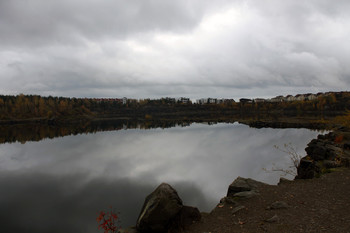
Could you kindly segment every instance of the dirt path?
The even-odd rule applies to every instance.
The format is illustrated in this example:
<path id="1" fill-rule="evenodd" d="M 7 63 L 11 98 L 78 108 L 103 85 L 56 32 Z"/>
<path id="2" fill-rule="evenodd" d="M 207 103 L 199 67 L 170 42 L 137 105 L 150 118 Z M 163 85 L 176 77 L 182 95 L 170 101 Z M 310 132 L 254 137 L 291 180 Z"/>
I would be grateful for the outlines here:
<path id="1" fill-rule="evenodd" d="M 350 168 L 340 168 L 333 172 L 311 180 L 298 180 L 290 182 L 284 182 L 276 186 L 265 185 L 259 188 L 259 195 L 239 202 L 244 208 L 233 214 L 232 212 L 237 205 L 229 204 L 218 205 L 210 214 L 204 214 L 202 220 L 189 227 L 185 232 L 202 233 L 257 232 L 334 232 L 344 233 L 350 232 Z M 265 209 L 277 200 L 288 204 L 288 208 L 274 209 Z"/>

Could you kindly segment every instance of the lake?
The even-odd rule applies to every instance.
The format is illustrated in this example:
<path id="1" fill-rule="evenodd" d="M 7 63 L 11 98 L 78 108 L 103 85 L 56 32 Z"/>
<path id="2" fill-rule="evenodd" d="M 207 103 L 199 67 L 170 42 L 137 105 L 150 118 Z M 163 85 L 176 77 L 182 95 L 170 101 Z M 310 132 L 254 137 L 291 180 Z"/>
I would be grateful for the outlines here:
<path id="1" fill-rule="evenodd" d="M 301 156 L 305 154 L 304 149 L 309 141 L 321 132 L 304 129 L 276 129 L 268 128 L 256 129 L 237 123 L 231 124 L 223 123 L 211 125 L 196 123 L 186 127 L 143 129 L 133 129 L 108 131 L 49 139 L 33 142 L 0 144 L 0 217 L 1 231 L 7 233 L 16 232 L 37 233 L 46 232 L 84 233 L 98 232 L 96 220 L 98 211 L 107 210 L 111 205 L 119 213 L 121 225 L 125 227 L 135 224 L 145 198 L 151 192 L 162 182 L 168 183 L 176 189 L 185 204 L 198 207 L 202 211 L 210 211 L 226 194 L 228 186 L 237 176 L 248 177 L 271 184 L 277 184 L 282 173 L 269 171 L 275 169 L 287 169 L 292 163 L 289 155 L 276 149 L 274 145 L 282 147 L 286 143 L 291 143 Z"/>

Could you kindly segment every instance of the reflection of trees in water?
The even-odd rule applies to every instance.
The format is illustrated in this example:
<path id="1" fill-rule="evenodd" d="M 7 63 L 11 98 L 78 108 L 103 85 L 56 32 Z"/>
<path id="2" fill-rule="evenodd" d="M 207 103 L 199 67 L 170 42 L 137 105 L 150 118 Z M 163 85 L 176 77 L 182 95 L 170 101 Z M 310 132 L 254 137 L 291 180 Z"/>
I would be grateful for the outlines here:
<path id="1" fill-rule="evenodd" d="M 4 125 L 0 125 L 0 143 L 8 143 L 19 142 L 24 143 L 28 141 L 39 141 L 48 138 L 62 137 L 64 136 L 81 134 L 94 133 L 102 131 L 112 131 L 126 129 L 141 129 L 164 128 L 168 128 L 172 127 L 179 126 L 185 127 L 191 124 L 191 122 L 175 121 L 141 121 L 119 120 L 106 120 L 102 121 L 92 121 L 77 123 L 70 123 L 62 125 L 34 124 L 26 124 Z"/>
<path id="2" fill-rule="evenodd" d="M 296 121 L 289 121 L 294 118 L 279 119 L 277 116 L 269 116 L 250 115 L 243 117 L 235 117 L 232 115 L 230 119 L 222 119 L 212 120 L 199 118 L 190 120 L 159 120 L 155 119 L 149 120 L 113 119 L 108 119 L 96 121 L 88 121 L 56 123 L 55 122 L 41 123 L 14 124 L 2 125 L 0 123 L 0 143 L 8 143 L 19 142 L 24 143 L 28 141 L 39 141 L 48 138 L 62 137 L 72 135 L 94 133 L 104 131 L 112 131 L 130 129 L 143 129 L 180 127 L 184 127 L 189 126 L 193 123 L 202 123 L 210 125 L 220 123 L 230 123 L 239 122 L 242 124 L 246 124 L 252 127 L 260 128 L 264 127 L 275 128 L 298 128 L 323 129 L 326 127 L 324 123 L 319 121 L 318 117 L 314 117 L 306 120 L 296 119 Z"/>

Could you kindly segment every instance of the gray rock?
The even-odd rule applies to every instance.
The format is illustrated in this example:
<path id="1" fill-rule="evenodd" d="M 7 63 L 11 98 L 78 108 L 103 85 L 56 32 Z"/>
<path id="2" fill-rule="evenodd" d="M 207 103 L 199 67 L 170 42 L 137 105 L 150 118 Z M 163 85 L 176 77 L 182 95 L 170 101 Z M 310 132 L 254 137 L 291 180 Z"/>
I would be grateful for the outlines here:
<path id="1" fill-rule="evenodd" d="M 334 141 L 335 137 L 335 135 L 333 134 L 329 134 L 324 136 L 319 136 L 318 139 L 313 139 L 308 145 L 305 149 L 307 153 L 312 159 L 316 161 L 325 160 L 334 160 L 335 158 L 343 153 L 343 148 L 340 148 L 340 145 L 335 145 Z"/>
<path id="2" fill-rule="evenodd" d="M 238 202 L 232 197 L 225 197 L 221 199 L 220 202 L 220 203 L 225 204 L 225 203 L 231 205 L 238 205 Z"/>
<path id="3" fill-rule="evenodd" d="M 279 185 L 287 183 L 290 183 L 294 181 L 287 179 L 283 177 L 281 177 L 278 184 Z"/>
<path id="4" fill-rule="evenodd" d="M 231 213 L 234 214 L 243 209 L 245 209 L 245 206 L 239 205 L 241 206 L 238 206 L 232 209 Z"/>
<path id="5" fill-rule="evenodd" d="M 253 191 L 247 191 L 239 192 L 234 194 L 233 197 L 240 198 L 251 198 L 255 196 L 259 195 L 256 191 L 252 190 Z"/>
<path id="6" fill-rule="evenodd" d="M 316 175 L 320 173 L 320 169 L 316 164 L 314 161 L 309 160 L 305 158 L 302 158 L 297 169 L 297 174 L 296 179 L 311 179 L 315 177 Z"/>
<path id="7" fill-rule="evenodd" d="M 326 145 L 327 152 L 326 154 L 326 158 L 324 159 L 330 160 L 334 160 L 337 156 L 342 154 L 343 153 L 343 149 L 337 146 L 330 145 Z"/>
<path id="8" fill-rule="evenodd" d="M 173 229 L 181 229 L 194 223 L 201 220 L 201 215 L 199 211 L 196 207 L 184 206 L 183 207 L 179 213 L 174 220 L 171 227 Z"/>
<path id="9" fill-rule="evenodd" d="M 325 161 L 324 159 L 323 164 L 324 167 L 329 169 L 330 168 L 335 168 L 340 166 L 336 161 L 326 160 Z"/>
<path id="10" fill-rule="evenodd" d="M 227 194 L 227 197 L 234 196 L 234 194 L 247 191 L 257 190 L 258 186 L 262 185 L 266 185 L 264 183 L 253 180 L 254 179 L 246 178 L 238 177 L 238 178 L 234 180 L 232 184 L 229 186 Z"/>
<path id="11" fill-rule="evenodd" d="M 270 218 L 265 220 L 265 222 L 272 223 L 278 222 L 279 221 L 279 217 L 276 215 L 274 215 L 274 216 Z"/>
<path id="12" fill-rule="evenodd" d="M 247 179 L 240 177 L 239 177 L 229 186 L 228 195 L 226 196 L 229 196 L 239 192 L 248 191 L 249 191 L 253 188 L 248 184 Z"/>
<path id="13" fill-rule="evenodd" d="M 286 209 L 290 207 L 286 202 L 281 201 L 277 201 L 273 203 L 268 207 L 266 208 L 268 209 Z"/>
<path id="14" fill-rule="evenodd" d="M 167 232 L 169 227 L 173 220 L 181 210 L 183 206 L 182 201 L 179 197 L 175 189 L 174 189 L 168 184 L 162 183 L 149 195 L 146 198 L 140 214 L 138 218 L 136 227 L 141 233 L 146 232 Z"/>
<path id="15" fill-rule="evenodd" d="M 310 155 L 310 157 L 316 161 L 323 160 L 326 158 L 327 150 L 325 147 L 316 147 Z"/>
<path id="16" fill-rule="evenodd" d="M 305 150 L 310 157 L 314 160 L 316 161 L 320 160 L 324 160 L 326 157 L 327 152 L 327 148 L 325 147 L 326 141 L 327 140 L 319 139 L 313 139 L 307 146 L 305 149 Z"/>

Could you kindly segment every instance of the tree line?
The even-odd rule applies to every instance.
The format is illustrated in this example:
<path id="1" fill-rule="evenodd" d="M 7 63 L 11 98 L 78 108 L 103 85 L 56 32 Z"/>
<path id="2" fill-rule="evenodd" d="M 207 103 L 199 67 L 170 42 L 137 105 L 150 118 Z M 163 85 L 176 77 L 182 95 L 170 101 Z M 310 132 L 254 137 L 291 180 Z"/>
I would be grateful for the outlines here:
<path id="1" fill-rule="evenodd" d="M 93 119 L 103 117 L 129 117 L 154 119 L 167 118 L 173 119 L 180 118 L 213 118 L 228 117 L 234 115 L 279 114 L 295 116 L 296 115 L 318 114 L 333 115 L 343 115 L 350 107 L 350 92 L 333 92 L 313 100 L 294 101 L 284 102 L 235 102 L 231 101 L 218 104 L 196 104 L 189 101 L 185 103 L 178 101 L 173 101 L 169 98 L 136 100 L 131 98 L 124 102 L 119 99 L 70 98 L 64 97 L 45 97 L 37 95 L 26 95 L 22 94 L 14 96 L 8 95 L 0 95 L 0 121 L 4 122 L 9 121 L 28 120 L 41 120 L 64 119 L 68 120 Z"/>

